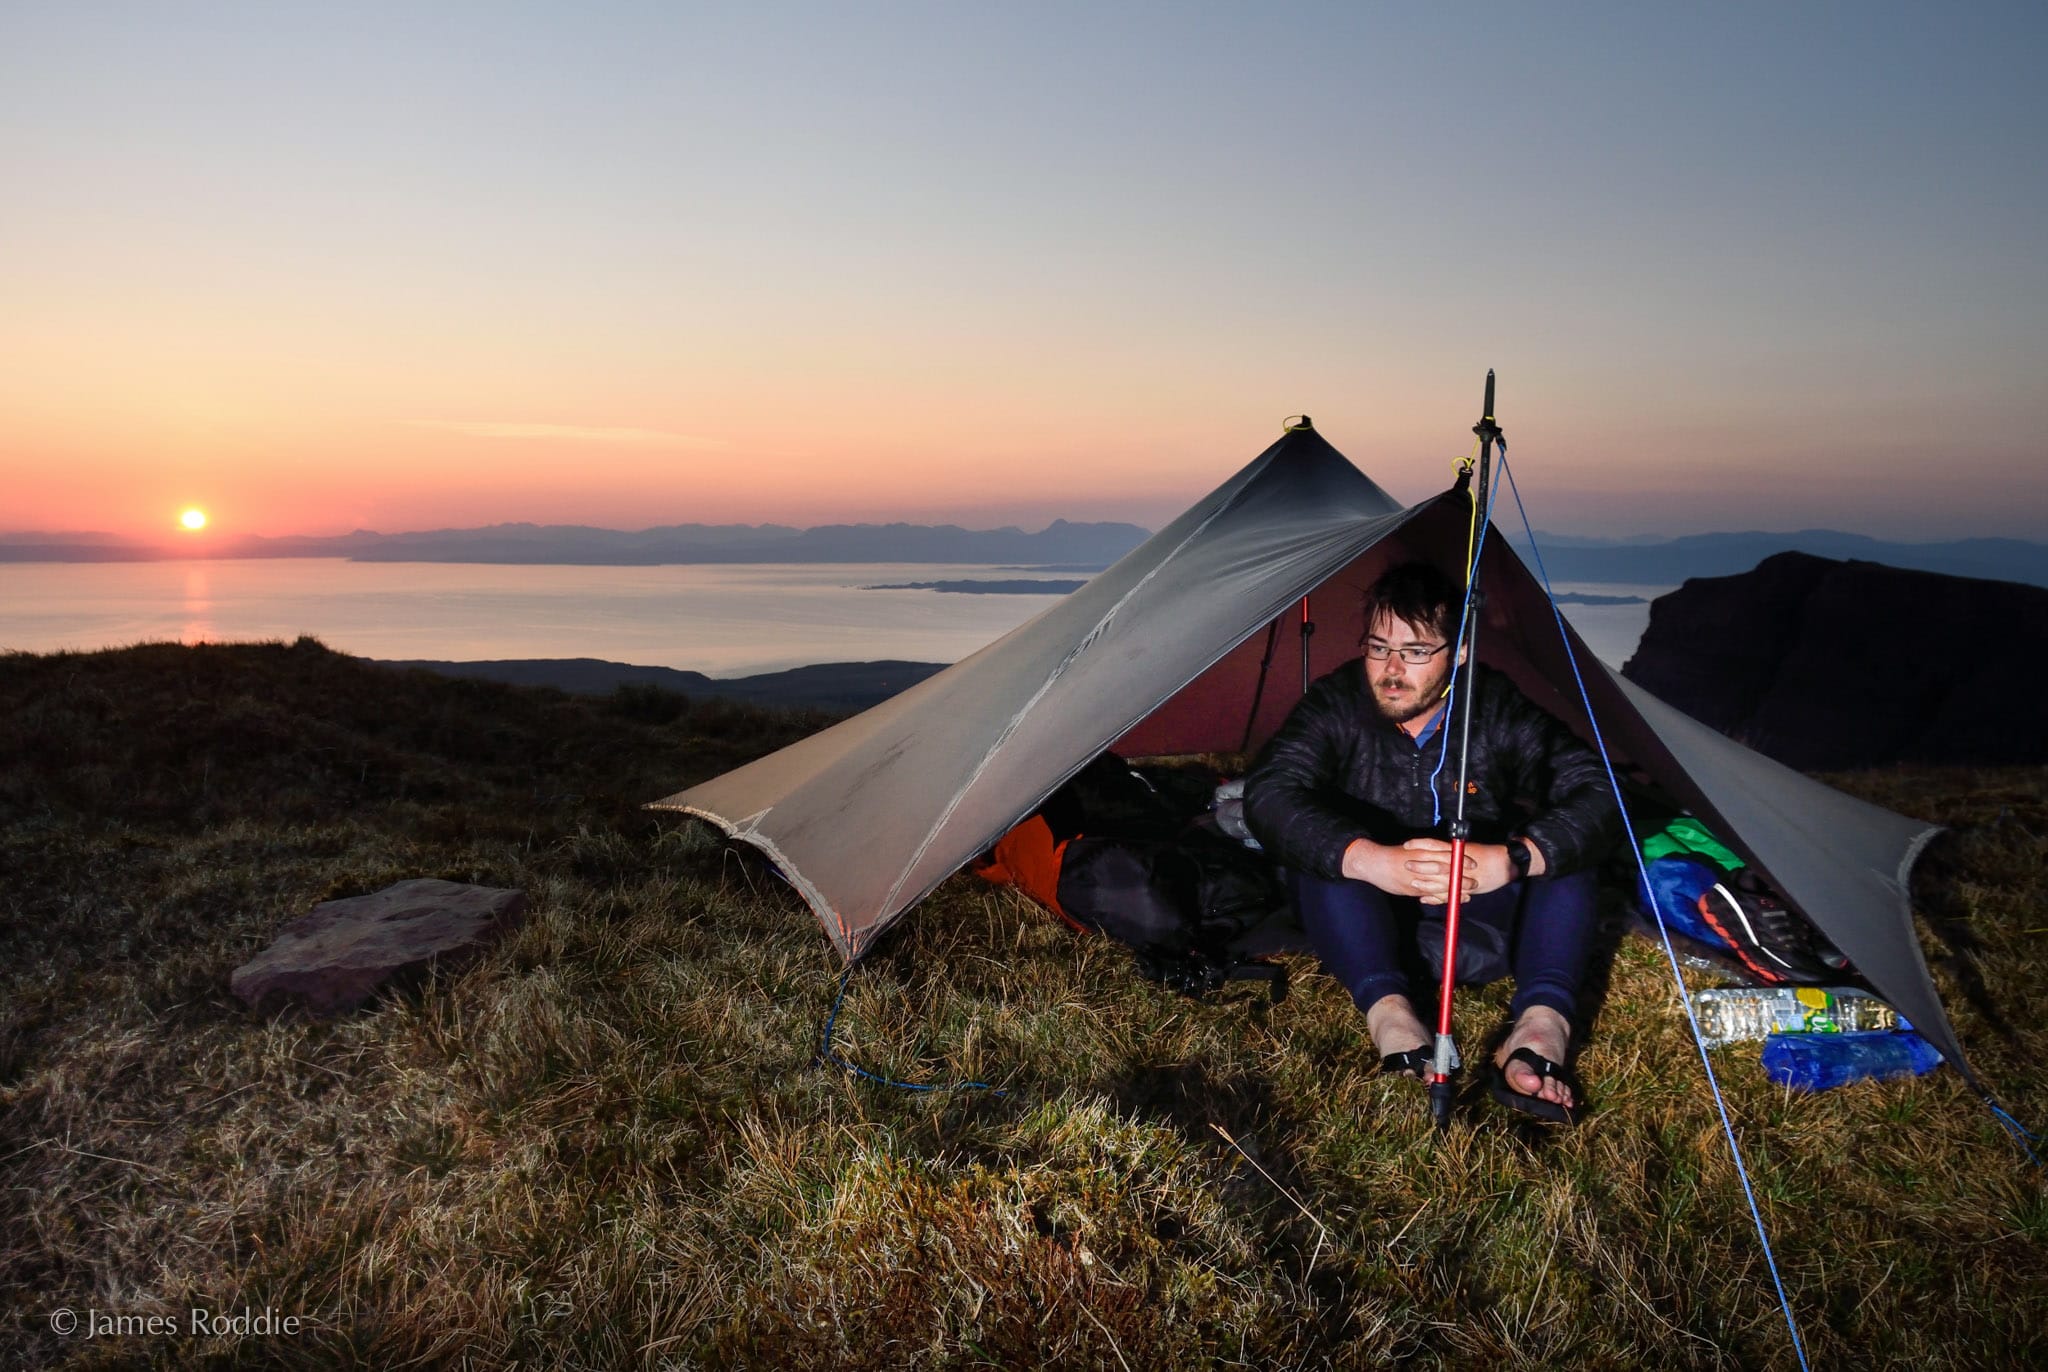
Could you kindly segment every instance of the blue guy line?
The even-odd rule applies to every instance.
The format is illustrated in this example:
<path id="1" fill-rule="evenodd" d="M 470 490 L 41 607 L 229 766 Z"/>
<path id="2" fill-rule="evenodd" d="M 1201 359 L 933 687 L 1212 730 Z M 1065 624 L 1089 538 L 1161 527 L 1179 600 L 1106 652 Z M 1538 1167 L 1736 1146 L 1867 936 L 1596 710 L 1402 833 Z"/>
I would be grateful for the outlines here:
<path id="1" fill-rule="evenodd" d="M 1462 665 L 1455 650 L 1446 694 L 1447 706 L 1445 716 L 1439 727 L 1439 757 L 1430 777 L 1430 795 L 1432 803 L 1432 829 L 1442 823 L 1442 804 L 1438 781 L 1446 765 L 1451 724 L 1450 713 L 1455 709 L 1457 701 L 1456 689 Z M 1462 646 L 1466 641 L 1466 632 L 1493 505 L 1497 499 L 1499 487 L 1496 483 L 1488 492 L 1487 506 L 1480 521 L 1467 574 L 1467 585 L 1460 616 L 1458 634 L 1455 643 Z M 1504 471 L 1505 457 L 1505 441 L 1497 438 L 1501 451 Z"/>
<path id="2" fill-rule="evenodd" d="M 1987 1095 L 1984 1099 L 1986 1105 L 2031 1161 L 2038 1167 L 2048 1166 L 2030 1145 L 2030 1142 L 2041 1142 L 2041 1136 L 2028 1129 Z"/>
<path id="3" fill-rule="evenodd" d="M 1706 1049 L 1691 995 L 1685 984 L 1659 901 L 1651 900 L 1662 942 L 1695 1040 L 1745 1196 L 1802 1372 L 1810 1372 L 1803 1343 L 1732 1125 L 1732 1121 Z M 1617 802 L 1644 889 L 1651 890 L 1640 847 L 1580 670 L 1533 532 L 1508 466 L 1504 444 L 1499 469 L 1511 488 L 1557 626 L 1604 769 Z"/>
<path id="4" fill-rule="evenodd" d="M 934 1084 L 923 1084 L 900 1081 L 865 1069 L 840 1056 L 831 1049 L 834 1026 L 856 965 L 850 963 L 843 976 L 836 996 L 826 1020 L 820 1042 L 819 1059 L 837 1066 L 862 1079 L 879 1084 L 913 1092 L 929 1092 L 963 1090 L 988 1090 L 999 1097 L 1008 1093 L 989 1083 L 974 1081 Z"/>

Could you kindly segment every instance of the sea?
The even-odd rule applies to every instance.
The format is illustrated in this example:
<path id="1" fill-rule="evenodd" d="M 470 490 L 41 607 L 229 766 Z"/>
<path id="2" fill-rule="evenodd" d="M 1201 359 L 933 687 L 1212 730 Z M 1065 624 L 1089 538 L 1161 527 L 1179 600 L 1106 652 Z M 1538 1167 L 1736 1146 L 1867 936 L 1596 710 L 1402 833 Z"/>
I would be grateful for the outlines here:
<path id="1" fill-rule="evenodd" d="M 954 662 L 972 653 L 1054 604 L 1060 596 L 868 589 L 906 582 L 978 580 L 1071 582 L 1087 574 L 969 564 L 697 564 L 641 567 L 357 562 L 344 559 L 243 559 L 113 563 L 0 563 L 0 651 L 92 650 L 149 641 L 214 642 L 285 640 L 310 634 L 334 650 L 366 658 L 465 661 L 578 657 L 697 671 L 716 677 L 743 676 L 817 663 L 882 660 Z M 1648 625 L 1648 600 L 1672 587 L 1560 584 L 1558 591 L 1641 597 L 1643 604 L 1562 607 L 1597 656 L 1618 668 Z"/>

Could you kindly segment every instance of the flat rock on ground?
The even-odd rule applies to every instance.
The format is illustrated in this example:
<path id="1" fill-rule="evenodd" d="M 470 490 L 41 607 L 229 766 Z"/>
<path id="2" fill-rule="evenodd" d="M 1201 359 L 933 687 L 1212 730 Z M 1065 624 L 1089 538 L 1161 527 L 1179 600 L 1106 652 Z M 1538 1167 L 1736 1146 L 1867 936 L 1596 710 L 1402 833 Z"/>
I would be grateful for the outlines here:
<path id="1" fill-rule="evenodd" d="M 473 958 L 519 922 L 525 906 L 525 892 L 432 879 L 410 879 L 371 894 L 323 902 L 281 929 L 275 942 L 231 974 L 230 989 L 258 1014 L 296 1007 L 315 1017 L 331 1017 L 362 1006 L 384 985 L 409 979 L 436 965 L 447 970 Z"/>

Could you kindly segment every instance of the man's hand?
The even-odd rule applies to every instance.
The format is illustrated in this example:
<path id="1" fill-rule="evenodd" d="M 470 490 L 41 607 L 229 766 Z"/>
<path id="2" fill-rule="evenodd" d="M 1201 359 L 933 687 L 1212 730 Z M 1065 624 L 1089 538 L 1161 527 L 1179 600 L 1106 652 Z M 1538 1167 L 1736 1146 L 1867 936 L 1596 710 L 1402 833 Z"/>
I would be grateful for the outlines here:
<path id="1" fill-rule="evenodd" d="M 1468 844 L 1465 849 L 1467 865 L 1473 877 L 1467 888 L 1467 895 L 1493 891 L 1507 885 L 1517 878 L 1506 845 Z"/>
<path id="2" fill-rule="evenodd" d="M 1378 844 L 1363 838 L 1353 841 L 1345 851 L 1342 867 L 1344 877 L 1368 882 L 1389 894 L 1416 897 L 1425 905 L 1448 904 L 1451 843 L 1442 839 L 1423 837 L 1408 840 L 1398 848 Z M 1516 878 L 1504 845 L 1466 844 L 1462 899 L 1504 887 Z M 1540 871 L 1541 853 L 1531 848 L 1536 862 L 1532 875 Z"/>
<path id="3" fill-rule="evenodd" d="M 1418 896 L 1424 905 L 1448 904 L 1452 847 L 1451 841 L 1427 837 L 1408 839 L 1397 852 L 1402 856 L 1402 865 L 1412 875 L 1412 889 L 1401 890 L 1398 894 Z M 1478 890 L 1477 846 L 1468 843 L 1465 848 L 1462 896 L 1468 898 Z M 1505 852 L 1503 848 L 1501 858 L 1505 864 Z"/>
<path id="4" fill-rule="evenodd" d="M 1418 898 L 1425 904 L 1445 904 L 1448 899 L 1450 842 L 1432 838 L 1414 838 L 1398 847 L 1379 844 L 1361 837 L 1346 847 L 1341 870 L 1346 878 L 1365 881 L 1392 895 Z M 1466 895 L 1473 893 L 1475 876 L 1472 851 L 1468 846 L 1466 862 Z M 1503 849 L 1500 861 L 1506 861 Z"/>
<path id="5" fill-rule="evenodd" d="M 1369 839 L 1359 838 L 1351 842 L 1345 850 L 1341 864 L 1342 875 L 1349 879 L 1363 881 L 1391 894 L 1412 895 L 1416 893 L 1410 884 L 1412 876 L 1402 865 L 1405 856 L 1402 849 L 1379 844 Z"/>

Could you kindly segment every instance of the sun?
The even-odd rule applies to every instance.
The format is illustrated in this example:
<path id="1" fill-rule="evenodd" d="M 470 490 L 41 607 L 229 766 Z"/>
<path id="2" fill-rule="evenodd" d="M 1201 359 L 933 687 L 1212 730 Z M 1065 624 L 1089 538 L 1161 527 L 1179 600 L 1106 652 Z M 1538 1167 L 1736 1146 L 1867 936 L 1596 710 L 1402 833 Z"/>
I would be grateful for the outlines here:
<path id="1" fill-rule="evenodd" d="M 205 512 L 197 508 L 188 508 L 181 513 L 179 521 L 186 530 L 197 531 L 205 528 L 208 522 L 208 518 Z"/>

